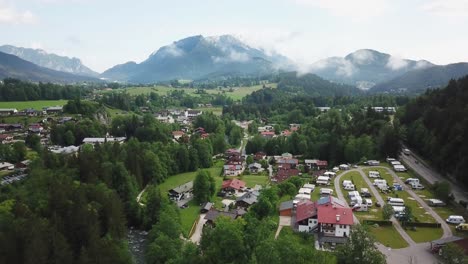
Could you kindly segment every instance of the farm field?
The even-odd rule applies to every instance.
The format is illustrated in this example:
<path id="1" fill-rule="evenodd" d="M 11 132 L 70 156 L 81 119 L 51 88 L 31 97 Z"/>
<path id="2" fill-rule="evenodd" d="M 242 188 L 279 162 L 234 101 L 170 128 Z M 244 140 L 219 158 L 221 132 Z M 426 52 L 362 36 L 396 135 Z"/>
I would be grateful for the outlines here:
<path id="1" fill-rule="evenodd" d="M 0 108 L 16 108 L 17 110 L 21 110 L 29 108 L 32 108 L 36 110 L 41 110 L 45 107 L 54 106 L 61 106 L 65 105 L 68 101 L 69 100 L 40 100 L 38 101 L 18 101 L 0 102 Z"/>
<path id="2" fill-rule="evenodd" d="M 165 86 L 159 85 L 152 87 L 132 87 L 124 89 L 120 89 L 112 90 L 118 92 L 126 91 L 128 94 L 133 95 L 148 94 L 154 92 L 162 96 L 167 94 L 173 91 L 178 90 L 178 91 L 182 90 L 186 93 L 192 96 L 201 96 L 195 92 L 198 90 L 191 88 L 176 88 Z M 255 91 L 262 89 L 263 85 L 254 85 L 256 86 L 244 87 L 232 87 L 233 92 L 229 92 L 230 88 L 206 89 L 205 91 L 209 94 L 224 94 L 234 100 L 239 100 Z M 269 87 L 274 88 L 278 87 L 276 83 L 272 83 L 267 85 Z M 108 91 L 103 91 L 103 93 L 108 93 L 112 91 Z"/>

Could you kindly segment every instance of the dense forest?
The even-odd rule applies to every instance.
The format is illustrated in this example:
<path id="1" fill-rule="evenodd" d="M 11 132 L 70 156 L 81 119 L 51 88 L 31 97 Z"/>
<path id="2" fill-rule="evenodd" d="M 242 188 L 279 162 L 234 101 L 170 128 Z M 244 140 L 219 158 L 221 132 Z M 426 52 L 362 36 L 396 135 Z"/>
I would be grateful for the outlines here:
<path id="1" fill-rule="evenodd" d="M 46 100 L 72 99 L 81 97 L 90 94 L 92 90 L 91 87 L 85 88 L 87 87 L 68 85 L 61 85 L 49 83 L 37 83 L 39 84 L 8 78 L 0 82 L 0 101 L 23 101 Z"/>
<path id="2" fill-rule="evenodd" d="M 242 105 L 227 106 L 223 110 L 224 115 L 233 119 L 251 119 L 255 120 L 250 124 L 249 132 L 255 136 L 247 143 L 246 150 L 248 154 L 263 151 L 270 155 L 279 155 L 285 152 L 289 152 L 293 154 L 302 155 L 307 158 L 318 158 L 327 160 L 332 164 L 338 164 L 342 162 L 349 162 L 356 163 L 368 159 L 384 158 L 388 156 L 396 156 L 400 148 L 399 141 L 401 130 L 398 120 L 392 122 L 389 115 L 373 111 L 369 106 L 374 105 L 396 105 L 405 101 L 407 99 L 382 96 L 356 99 L 352 97 L 318 98 L 299 96 L 281 96 L 283 92 L 273 89 L 263 89 L 252 94 L 244 99 Z M 301 124 L 299 131 L 288 137 L 277 137 L 268 140 L 258 135 L 257 128 L 265 124 L 274 124 L 277 136 L 293 123 Z M 313 105 L 322 104 L 336 106 L 328 112 L 323 113 Z"/>
<path id="3" fill-rule="evenodd" d="M 429 160 L 444 174 L 453 176 L 468 186 L 468 177 L 465 176 L 468 172 L 468 139 L 467 135 L 468 127 L 468 77 L 464 77 L 456 81 L 452 80 L 445 88 L 441 89 L 429 90 L 423 95 L 412 100 L 398 115 L 401 122 L 406 129 L 406 139 L 409 145 L 414 148 L 423 156 Z"/>

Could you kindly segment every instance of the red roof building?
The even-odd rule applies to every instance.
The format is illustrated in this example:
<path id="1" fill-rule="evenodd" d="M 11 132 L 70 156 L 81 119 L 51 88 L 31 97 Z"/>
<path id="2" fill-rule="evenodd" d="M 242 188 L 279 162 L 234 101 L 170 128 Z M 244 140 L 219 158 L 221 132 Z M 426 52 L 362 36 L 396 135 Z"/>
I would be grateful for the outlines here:
<path id="1" fill-rule="evenodd" d="M 353 225 L 354 222 L 352 209 L 348 208 L 344 208 L 335 206 L 320 206 L 317 210 L 318 218 L 318 222 L 321 224 L 345 225 Z"/>
<path id="2" fill-rule="evenodd" d="M 237 179 L 232 179 L 224 181 L 223 180 L 222 189 L 224 189 L 239 190 L 243 188 L 245 188 L 246 184 L 245 182 Z"/>
<path id="3" fill-rule="evenodd" d="M 299 175 L 299 172 L 301 172 L 297 169 L 279 169 L 275 177 L 272 178 L 272 181 L 278 183 L 280 183 L 290 178 L 291 177 Z"/>
<path id="4" fill-rule="evenodd" d="M 260 133 L 261 135 L 262 136 L 266 138 L 273 138 L 275 136 L 275 132 L 265 131 Z"/>
<path id="5" fill-rule="evenodd" d="M 313 217 L 317 215 L 317 208 L 315 203 L 311 201 L 306 200 L 298 204 L 296 210 L 296 222 L 300 222 L 309 218 Z"/>

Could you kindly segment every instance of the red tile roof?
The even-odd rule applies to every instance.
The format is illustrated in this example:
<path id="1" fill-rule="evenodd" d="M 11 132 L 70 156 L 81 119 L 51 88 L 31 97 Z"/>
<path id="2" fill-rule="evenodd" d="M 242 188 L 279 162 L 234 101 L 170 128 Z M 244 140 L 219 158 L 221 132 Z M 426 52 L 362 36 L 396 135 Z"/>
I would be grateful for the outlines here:
<path id="1" fill-rule="evenodd" d="M 318 166 L 322 166 L 320 167 L 324 166 L 328 166 L 328 162 L 323 160 L 317 160 L 316 165 Z"/>
<path id="2" fill-rule="evenodd" d="M 348 208 L 335 207 L 331 206 L 320 206 L 322 207 L 318 207 L 317 211 L 318 215 L 318 222 L 322 224 L 324 223 L 327 224 L 334 224 L 351 225 L 354 223 L 352 209 Z"/>
<path id="3" fill-rule="evenodd" d="M 296 222 L 300 222 L 301 221 L 317 215 L 317 210 L 316 205 L 314 202 L 305 200 L 307 201 L 302 202 L 297 205 L 296 212 Z"/>
<path id="4" fill-rule="evenodd" d="M 235 189 L 238 190 L 245 187 L 246 185 L 246 183 L 240 180 L 236 179 L 232 179 L 224 181 L 223 180 L 222 189 L 229 188 Z"/>
<path id="5" fill-rule="evenodd" d="M 185 134 L 184 133 L 183 131 L 174 131 L 172 132 L 173 136 L 177 136 L 177 135 L 181 136 Z"/>
<path id="6" fill-rule="evenodd" d="M 279 183 L 282 182 L 287 179 L 293 176 L 295 176 L 299 175 L 299 170 L 295 169 L 279 169 L 275 177 L 274 178 L 278 184 Z"/>

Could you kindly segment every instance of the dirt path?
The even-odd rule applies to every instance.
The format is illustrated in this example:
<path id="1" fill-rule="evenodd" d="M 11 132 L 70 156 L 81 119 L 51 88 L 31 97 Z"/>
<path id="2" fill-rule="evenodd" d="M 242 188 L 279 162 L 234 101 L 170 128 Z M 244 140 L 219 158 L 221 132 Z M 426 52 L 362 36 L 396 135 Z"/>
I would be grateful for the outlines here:
<path id="1" fill-rule="evenodd" d="M 141 203 L 140 201 L 143 194 L 146 190 L 148 186 L 148 184 L 137 196 L 136 200 L 137 202 L 140 206 L 144 206 L 146 204 Z"/>

